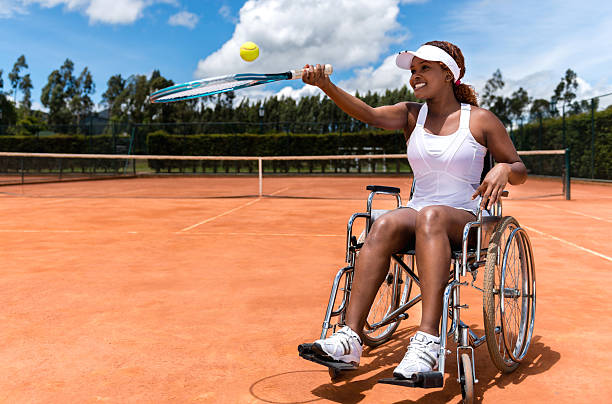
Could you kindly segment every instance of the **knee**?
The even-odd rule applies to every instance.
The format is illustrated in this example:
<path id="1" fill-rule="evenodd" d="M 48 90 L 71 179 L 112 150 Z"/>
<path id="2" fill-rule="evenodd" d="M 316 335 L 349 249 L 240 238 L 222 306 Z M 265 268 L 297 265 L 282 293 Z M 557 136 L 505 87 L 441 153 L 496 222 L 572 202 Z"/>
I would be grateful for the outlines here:
<path id="1" fill-rule="evenodd" d="M 446 215 L 443 209 L 438 206 L 429 206 L 422 209 L 417 216 L 416 227 L 417 234 L 429 234 L 442 232 L 446 232 Z"/>
<path id="2" fill-rule="evenodd" d="M 398 237 L 401 231 L 401 229 L 396 220 L 384 216 L 384 215 L 375 221 L 370 229 L 369 234 L 365 242 L 368 247 L 387 247 L 393 239 Z"/>

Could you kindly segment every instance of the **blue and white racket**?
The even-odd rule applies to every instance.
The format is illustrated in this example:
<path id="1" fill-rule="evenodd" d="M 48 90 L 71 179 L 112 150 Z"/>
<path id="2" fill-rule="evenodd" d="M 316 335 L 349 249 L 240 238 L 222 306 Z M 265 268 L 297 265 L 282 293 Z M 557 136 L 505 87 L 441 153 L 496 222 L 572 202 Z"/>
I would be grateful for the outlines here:
<path id="1" fill-rule="evenodd" d="M 162 103 L 180 101 L 232 91 L 263 84 L 284 80 L 301 79 L 304 69 L 299 70 L 292 70 L 284 73 L 270 74 L 263 74 L 245 73 L 198 80 L 172 86 L 153 92 L 150 96 L 151 103 Z M 328 64 L 324 68 L 324 74 L 331 75 L 333 70 L 332 66 Z"/>

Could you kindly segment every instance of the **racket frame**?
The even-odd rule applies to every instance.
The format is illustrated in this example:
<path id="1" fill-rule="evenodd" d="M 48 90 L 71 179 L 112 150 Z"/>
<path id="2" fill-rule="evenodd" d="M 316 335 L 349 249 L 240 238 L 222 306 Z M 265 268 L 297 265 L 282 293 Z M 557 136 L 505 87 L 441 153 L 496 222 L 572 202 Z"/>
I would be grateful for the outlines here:
<path id="1" fill-rule="evenodd" d="M 193 81 L 171 86 L 151 93 L 149 97 L 151 103 L 165 103 L 192 99 L 227 92 L 278 81 L 300 79 L 305 69 L 299 69 L 297 70 L 292 70 L 282 73 L 266 74 L 246 73 L 231 75 L 221 76 L 198 80 Z M 238 82 L 244 82 L 245 83 L 226 87 L 217 90 L 181 96 L 181 93 L 216 84 Z M 333 69 L 331 65 L 327 64 L 324 68 L 324 74 L 329 75 L 332 73 Z M 169 97 L 175 95 L 177 97 Z"/>

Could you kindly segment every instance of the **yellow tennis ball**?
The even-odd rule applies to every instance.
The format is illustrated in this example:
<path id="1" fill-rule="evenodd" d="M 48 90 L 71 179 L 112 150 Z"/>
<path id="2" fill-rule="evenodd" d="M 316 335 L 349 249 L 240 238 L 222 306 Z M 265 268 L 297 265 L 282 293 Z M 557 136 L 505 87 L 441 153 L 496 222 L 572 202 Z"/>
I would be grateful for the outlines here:
<path id="1" fill-rule="evenodd" d="M 259 55 L 259 47 L 254 43 L 249 41 L 242 44 L 242 45 L 240 49 L 240 55 L 242 59 L 248 62 L 251 62 L 255 60 Z"/>

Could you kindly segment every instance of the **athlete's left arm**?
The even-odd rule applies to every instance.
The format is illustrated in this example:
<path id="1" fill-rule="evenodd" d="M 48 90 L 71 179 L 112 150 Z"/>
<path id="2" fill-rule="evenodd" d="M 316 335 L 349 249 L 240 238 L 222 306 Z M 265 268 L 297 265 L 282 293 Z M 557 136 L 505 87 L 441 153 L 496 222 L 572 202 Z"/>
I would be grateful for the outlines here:
<path id="1" fill-rule="evenodd" d="M 505 187 L 508 182 L 513 185 L 518 185 L 524 183 L 527 177 L 527 171 L 516 150 L 505 128 L 499 119 L 492 112 L 479 108 L 475 108 L 474 119 L 470 123 L 470 127 L 481 137 L 489 151 L 497 163 L 488 173 L 480 185 L 472 196 L 472 200 L 481 194 L 482 197 L 481 208 L 489 208 L 495 204 L 500 197 Z"/>

